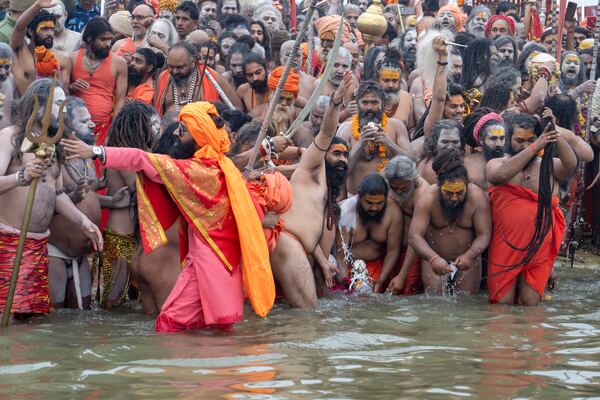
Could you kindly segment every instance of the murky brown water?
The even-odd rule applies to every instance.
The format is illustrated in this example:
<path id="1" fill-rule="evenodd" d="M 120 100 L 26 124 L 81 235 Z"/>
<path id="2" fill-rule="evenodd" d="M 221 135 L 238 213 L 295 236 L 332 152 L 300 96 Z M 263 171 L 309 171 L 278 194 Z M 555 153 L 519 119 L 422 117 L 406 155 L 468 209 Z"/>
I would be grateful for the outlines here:
<path id="1" fill-rule="evenodd" d="M 553 299 L 539 307 L 511 308 L 486 304 L 484 295 L 474 298 L 395 297 L 359 298 L 339 296 L 324 300 L 317 312 L 298 311 L 278 305 L 266 321 L 260 320 L 247 309 L 246 320 L 230 332 L 194 332 L 158 335 L 154 334 L 154 321 L 132 310 L 83 312 L 67 311 L 4 331 L 0 337 L 0 398 L 36 399 L 69 398 L 88 399 L 161 398 L 297 399 L 435 398 L 587 398 L 600 395 L 600 269 L 562 269 L 558 271 L 560 286 Z"/>

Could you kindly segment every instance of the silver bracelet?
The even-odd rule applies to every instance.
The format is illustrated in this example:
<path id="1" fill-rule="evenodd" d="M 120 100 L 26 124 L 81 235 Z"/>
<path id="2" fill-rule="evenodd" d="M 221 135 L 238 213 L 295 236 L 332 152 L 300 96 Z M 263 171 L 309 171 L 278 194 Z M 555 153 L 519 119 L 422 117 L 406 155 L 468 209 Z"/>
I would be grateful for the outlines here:
<path id="1" fill-rule="evenodd" d="M 27 186 L 28 183 L 25 178 L 25 171 L 23 168 L 16 173 L 16 182 L 18 186 Z"/>

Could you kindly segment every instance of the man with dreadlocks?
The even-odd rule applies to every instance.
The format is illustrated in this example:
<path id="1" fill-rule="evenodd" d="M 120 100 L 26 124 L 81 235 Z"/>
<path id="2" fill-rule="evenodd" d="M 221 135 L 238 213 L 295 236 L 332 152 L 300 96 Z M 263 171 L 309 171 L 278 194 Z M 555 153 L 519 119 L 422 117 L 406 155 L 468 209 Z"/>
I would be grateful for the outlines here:
<path id="1" fill-rule="evenodd" d="M 22 97 L 13 103 L 12 121 L 16 124 L 0 131 L 0 225 L 0 311 L 4 308 L 14 261 L 25 211 L 24 205 L 28 196 L 29 186 L 33 179 L 39 179 L 27 234 L 17 283 L 12 312 L 24 316 L 49 312 L 48 265 L 48 254 L 47 245 L 49 233 L 49 226 L 55 212 L 63 216 L 77 226 L 77 232 L 91 241 L 95 251 L 102 251 L 102 237 L 97 227 L 82 212 L 78 210 L 64 190 L 62 177 L 57 159 L 63 153 L 57 152 L 46 162 L 39 159 L 31 152 L 32 145 L 25 137 L 26 124 L 33 113 L 34 95 L 38 98 L 40 108 L 32 127 L 34 134 L 42 130 L 42 116 L 47 105 L 52 107 L 48 135 L 52 138 L 59 130 L 59 108 L 66 98 L 63 89 L 58 86 L 54 90 L 51 104 L 47 104 L 50 97 L 52 81 L 48 79 L 39 79 L 30 85 Z"/>
<path id="2" fill-rule="evenodd" d="M 290 180 L 293 191 L 293 205 L 283 216 L 285 227 L 270 258 L 274 275 L 280 286 L 287 301 L 294 307 L 313 308 L 317 303 L 317 289 L 309 257 L 315 258 L 322 270 L 325 282 L 332 285 L 332 277 L 337 271 L 336 265 L 329 262 L 325 254 L 332 248 L 332 240 L 328 245 L 320 244 L 323 237 L 324 226 L 330 231 L 334 231 L 334 210 L 339 187 L 343 185 L 347 166 L 348 147 L 342 141 L 335 143 L 335 131 L 343 98 L 352 90 L 353 78 L 351 73 L 347 72 L 331 99 L 330 105 L 325 113 L 319 134 L 314 137 L 313 142 L 303 154 L 299 163 Z"/>
<path id="3" fill-rule="evenodd" d="M 131 282 L 131 261 L 137 245 L 137 241 L 134 235 L 136 210 L 135 203 L 131 203 L 122 208 L 111 210 L 106 226 L 103 231 L 104 247 L 102 265 L 100 264 L 103 287 L 100 297 L 101 307 L 110 308 L 122 303 L 126 296 Z M 131 101 L 126 104 L 116 116 L 108 132 L 107 146 L 134 148 L 149 152 L 153 147 L 159 134 L 157 126 L 153 126 L 153 122 L 156 118 L 154 109 L 149 105 L 136 101 Z M 109 169 L 106 173 L 107 194 L 111 195 L 126 187 L 132 195 L 136 193 L 136 174 L 132 172 Z"/>
<path id="4" fill-rule="evenodd" d="M 509 154 L 488 162 L 486 170 L 487 179 L 493 185 L 488 190 L 492 209 L 493 233 L 488 255 L 488 295 L 490 303 L 537 305 L 541 300 L 564 234 L 565 222 L 558 200 L 559 182 L 568 178 L 576 169 L 577 159 L 572 149 L 555 127 L 555 123 L 551 118 L 544 129 L 535 117 L 523 113 L 507 116 L 506 148 Z"/>
<path id="5" fill-rule="evenodd" d="M 438 294 L 443 292 L 445 287 L 450 287 L 452 292 L 455 286 L 458 290 L 473 294 L 478 292 L 481 278 L 481 262 L 479 257 L 489 245 L 491 233 L 490 205 L 484 192 L 477 186 L 469 182 L 468 175 L 462 161 L 463 154 L 455 149 L 446 149 L 439 153 L 433 161 L 433 168 L 437 176 L 437 182 L 428 188 L 417 203 L 409 233 L 409 243 L 422 261 L 422 275 L 425 291 Z M 445 275 L 448 279 L 439 279 Z"/>
<path id="6" fill-rule="evenodd" d="M 465 90 L 468 91 L 472 89 L 476 89 L 483 93 L 489 84 L 499 60 L 498 52 L 492 40 L 488 38 L 474 39 L 469 45 L 463 54 L 463 65 L 462 82 Z"/>
<path id="7" fill-rule="evenodd" d="M 351 150 L 348 169 L 348 179 L 346 187 L 349 196 L 356 194 L 361 181 L 365 175 L 383 170 L 389 159 L 399 154 L 411 155 L 410 146 L 407 130 L 401 121 L 388 118 L 384 111 L 385 93 L 380 85 L 372 81 L 365 81 L 359 86 L 356 97 L 358 108 L 358 113 L 354 115 L 351 121 L 346 122 L 340 126 L 337 135 L 343 138 L 350 144 Z"/>
<path id="8" fill-rule="evenodd" d="M 55 73 L 59 74 L 64 88 L 68 88 L 70 80 L 71 65 L 67 56 L 60 52 L 52 50 L 54 42 L 54 30 L 56 22 L 56 16 L 45 10 L 53 6 L 52 0 L 38 0 L 20 16 L 16 23 L 10 39 L 10 45 L 14 52 L 14 61 L 13 72 L 18 92 L 23 96 L 29 84 L 41 77 L 52 77 Z M 25 35 L 31 39 L 29 43 L 25 40 Z"/>
<path id="9" fill-rule="evenodd" d="M 379 65 L 378 76 L 378 82 L 384 90 L 386 98 L 386 104 L 385 111 L 388 117 L 402 121 L 408 131 L 412 130 L 415 124 L 414 121 L 412 96 L 406 91 L 401 89 L 401 72 L 400 55 L 394 47 L 390 46 L 386 50 L 384 58 Z M 390 105 L 395 103 L 395 107 Z"/>

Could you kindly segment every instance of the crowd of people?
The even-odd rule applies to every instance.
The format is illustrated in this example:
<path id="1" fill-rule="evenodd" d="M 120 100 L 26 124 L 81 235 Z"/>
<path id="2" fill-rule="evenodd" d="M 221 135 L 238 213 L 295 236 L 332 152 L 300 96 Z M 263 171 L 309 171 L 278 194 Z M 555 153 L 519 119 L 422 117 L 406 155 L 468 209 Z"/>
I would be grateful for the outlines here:
<path id="1" fill-rule="evenodd" d="M 487 292 L 490 303 L 536 305 L 553 282 L 553 265 L 558 254 L 581 244 L 581 235 L 591 232 L 600 239 L 599 186 L 596 179 L 600 133 L 600 95 L 592 18 L 560 21 L 559 11 L 500 1 L 492 11 L 485 5 L 447 4 L 442 0 L 384 2 L 381 7 L 387 28 L 379 37 L 361 33 L 358 22 L 372 2 L 365 0 L 315 2 L 278 0 L 105 0 L 103 9 L 93 0 L 65 4 L 60 0 L 11 0 L 0 25 L 0 310 L 4 311 L 24 217 L 30 214 L 12 310 L 15 320 L 65 307 L 89 309 L 94 297 L 104 309 L 129 301 L 141 301 L 145 313 L 157 316 L 156 331 L 229 326 L 241 320 L 246 297 L 258 315 L 266 316 L 277 296 L 294 307 L 313 309 L 321 297 L 335 293 L 370 292 L 400 295 Z M 25 203 L 34 179 L 37 183 L 33 208 L 27 211 Z M 42 146 L 36 138 L 62 135 L 56 145 Z"/>

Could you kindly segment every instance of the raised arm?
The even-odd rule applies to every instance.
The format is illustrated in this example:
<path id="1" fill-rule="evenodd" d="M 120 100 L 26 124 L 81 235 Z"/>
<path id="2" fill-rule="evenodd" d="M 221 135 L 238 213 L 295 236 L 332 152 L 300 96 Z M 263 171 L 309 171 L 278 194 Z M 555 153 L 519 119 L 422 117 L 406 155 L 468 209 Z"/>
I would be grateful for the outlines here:
<path id="1" fill-rule="evenodd" d="M 436 65 L 436 73 L 434 78 L 431 103 L 428 116 L 425 119 L 423 131 L 426 138 L 432 126 L 443 118 L 443 109 L 446 98 L 447 84 L 446 70 L 448 62 L 447 59 L 447 46 L 445 43 L 444 37 L 441 35 L 433 39 L 432 44 L 434 49 L 438 55 L 438 59 Z"/>
<path id="2" fill-rule="evenodd" d="M 49 8 L 55 5 L 52 0 L 38 0 L 33 4 L 18 18 L 16 22 L 10 38 L 10 47 L 17 53 L 19 52 L 22 46 L 26 44 L 25 39 L 28 24 L 32 21 L 39 11 L 45 8 Z"/>
<path id="3" fill-rule="evenodd" d="M 313 170 L 321 167 L 326 152 L 329 147 L 334 136 L 337 128 L 340 110 L 345 93 L 352 87 L 352 73 L 346 72 L 343 80 L 331 98 L 331 102 L 324 115 L 322 125 L 318 135 L 314 138 L 313 142 L 303 154 L 301 159 L 299 168 L 309 170 Z"/>

